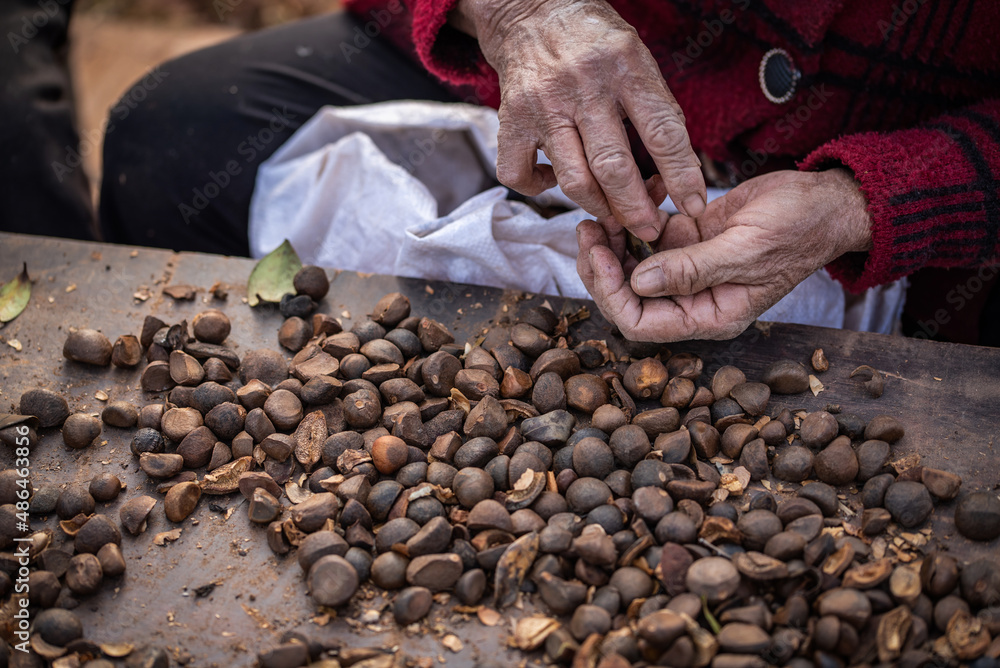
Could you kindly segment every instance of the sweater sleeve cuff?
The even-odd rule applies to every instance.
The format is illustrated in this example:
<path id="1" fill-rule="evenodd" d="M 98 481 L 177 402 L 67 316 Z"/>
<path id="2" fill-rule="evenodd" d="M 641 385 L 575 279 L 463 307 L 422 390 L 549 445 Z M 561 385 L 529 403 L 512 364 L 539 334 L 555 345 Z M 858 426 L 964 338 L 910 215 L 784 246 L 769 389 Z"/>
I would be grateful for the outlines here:
<path id="1" fill-rule="evenodd" d="M 981 259 L 995 252 L 996 240 L 990 233 L 989 211 L 977 186 L 980 177 L 961 138 L 964 133 L 961 123 L 953 124 L 946 120 L 923 127 L 887 133 L 872 132 L 846 136 L 823 144 L 800 163 L 799 169 L 810 171 L 842 166 L 851 170 L 868 203 L 873 248 L 869 252 L 846 254 L 826 266 L 831 275 L 853 292 L 894 281 L 926 266 L 947 267 L 975 266 Z"/>
<path id="2" fill-rule="evenodd" d="M 483 81 L 495 81 L 496 74 L 486 61 L 475 39 L 455 29 L 447 23 L 449 13 L 454 10 L 458 0 L 424 0 L 413 5 L 413 38 L 416 51 L 421 61 L 430 72 L 448 83 L 459 85 L 470 85 L 482 87 Z"/>

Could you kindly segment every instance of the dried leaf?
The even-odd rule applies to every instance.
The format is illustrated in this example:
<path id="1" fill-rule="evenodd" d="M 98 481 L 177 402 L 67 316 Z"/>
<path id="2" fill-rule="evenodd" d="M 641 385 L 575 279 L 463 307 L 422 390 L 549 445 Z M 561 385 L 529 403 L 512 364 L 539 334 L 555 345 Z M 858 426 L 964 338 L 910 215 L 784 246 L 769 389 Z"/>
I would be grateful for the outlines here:
<path id="1" fill-rule="evenodd" d="M 324 412 L 316 410 L 306 415 L 301 421 L 294 434 L 296 444 L 294 453 L 296 458 L 303 466 L 308 473 L 320 459 L 323 445 L 328 435 L 328 429 Z"/>
<path id="2" fill-rule="evenodd" d="M 178 540 L 182 532 L 182 528 L 176 528 L 169 531 L 163 532 L 156 534 L 153 540 L 154 544 L 159 546 L 163 546 L 168 542 L 172 542 Z"/>
<path id="3" fill-rule="evenodd" d="M 0 323 L 6 323 L 17 317 L 26 307 L 30 299 L 32 286 L 31 281 L 27 272 L 26 263 L 23 263 L 22 273 L 9 282 L 0 285 Z"/>
<path id="4" fill-rule="evenodd" d="M 499 611 L 514 602 L 520 589 L 526 574 L 533 564 L 538 553 L 539 543 L 538 532 L 532 531 L 511 543 L 503 553 L 498 562 L 496 567 L 494 589 L 494 604 Z"/>
<path id="5" fill-rule="evenodd" d="M 211 495 L 222 495 L 234 492 L 238 489 L 238 481 L 241 475 L 249 470 L 253 459 L 248 455 L 223 465 L 206 474 L 202 482 L 202 492 Z"/>
<path id="6" fill-rule="evenodd" d="M 818 394 L 825 390 L 823 383 L 814 375 L 811 374 L 808 376 L 810 389 L 814 395 L 814 396 L 818 396 Z"/>
<path id="7" fill-rule="evenodd" d="M 302 266 L 301 260 L 286 238 L 282 244 L 259 261 L 252 271 L 247 284 L 247 293 L 248 303 L 251 307 L 256 306 L 261 302 L 279 302 L 284 294 L 295 293 L 293 278 Z"/>

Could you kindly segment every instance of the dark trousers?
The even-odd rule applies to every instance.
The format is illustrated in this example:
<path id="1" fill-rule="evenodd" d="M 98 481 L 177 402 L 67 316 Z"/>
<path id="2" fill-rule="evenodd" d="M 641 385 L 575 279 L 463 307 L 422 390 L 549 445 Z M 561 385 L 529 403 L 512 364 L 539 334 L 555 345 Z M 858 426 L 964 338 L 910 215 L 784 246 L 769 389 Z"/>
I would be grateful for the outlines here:
<path id="1" fill-rule="evenodd" d="M 400 99 L 451 101 L 457 99 L 416 63 L 383 40 L 375 39 L 361 50 L 349 49 L 346 57 L 342 45 L 354 45 L 355 27 L 364 23 L 346 13 L 335 13 L 246 35 L 163 64 L 130 89 L 111 113 L 104 151 L 104 175 L 100 202 L 101 231 L 105 241 L 237 255 L 248 255 L 247 227 L 250 199 L 258 166 L 323 106 L 361 104 Z"/>
<path id="2" fill-rule="evenodd" d="M 3 0 L 0 4 L 0 137 L 0 230 L 83 239 L 95 239 L 95 218 L 87 179 L 83 169 L 75 122 L 72 90 L 67 65 L 67 30 L 73 0 L 54 0 L 45 4 L 35 0 Z"/>

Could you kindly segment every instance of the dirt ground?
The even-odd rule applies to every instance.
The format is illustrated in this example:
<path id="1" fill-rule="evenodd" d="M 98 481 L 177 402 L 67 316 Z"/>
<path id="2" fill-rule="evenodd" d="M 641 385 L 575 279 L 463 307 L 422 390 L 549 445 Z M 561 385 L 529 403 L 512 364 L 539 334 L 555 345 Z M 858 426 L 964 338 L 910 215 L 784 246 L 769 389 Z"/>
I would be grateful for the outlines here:
<path id="1" fill-rule="evenodd" d="M 229 38 L 243 31 L 261 28 L 337 9 L 340 0 L 84 0 L 78 4 L 71 22 L 71 42 L 70 59 L 74 82 L 82 153 L 85 157 L 85 167 L 95 193 L 99 188 L 101 173 L 101 149 L 104 125 L 110 108 L 135 80 L 158 63 Z"/>

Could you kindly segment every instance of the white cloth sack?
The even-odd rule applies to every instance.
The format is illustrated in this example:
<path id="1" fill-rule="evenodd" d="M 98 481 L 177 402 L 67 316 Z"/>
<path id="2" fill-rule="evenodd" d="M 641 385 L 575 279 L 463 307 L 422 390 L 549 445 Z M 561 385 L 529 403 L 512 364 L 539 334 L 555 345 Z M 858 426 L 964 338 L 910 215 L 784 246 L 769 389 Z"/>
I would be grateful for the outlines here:
<path id="1" fill-rule="evenodd" d="M 576 225 L 588 215 L 579 208 L 547 219 L 526 203 L 508 200 L 509 191 L 495 181 L 498 119 L 495 110 L 471 105 L 405 101 L 360 106 L 322 108 L 259 168 L 251 203 L 249 237 L 252 257 L 262 257 L 288 238 L 304 262 L 341 269 L 484 285 L 578 298 L 589 298 L 576 272 Z M 891 333 L 899 319 L 906 287 L 899 283 L 869 291 L 860 298 L 850 296 L 823 270 L 808 278 L 760 318 L 766 320 Z M 533 200 L 540 205 L 559 204 L 574 206 L 556 186 Z M 726 191 L 710 189 L 710 200 Z M 676 211 L 668 198 L 663 209 Z"/>

